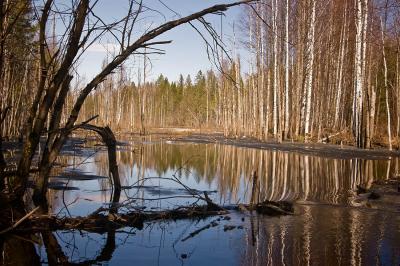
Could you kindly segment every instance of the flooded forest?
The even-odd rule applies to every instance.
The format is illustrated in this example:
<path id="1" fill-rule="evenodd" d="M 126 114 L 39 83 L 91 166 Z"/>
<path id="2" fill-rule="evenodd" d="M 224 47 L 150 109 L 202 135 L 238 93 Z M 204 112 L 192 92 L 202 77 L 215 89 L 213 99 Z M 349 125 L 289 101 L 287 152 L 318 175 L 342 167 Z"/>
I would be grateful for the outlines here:
<path id="1" fill-rule="evenodd" d="M 172 1 L 126 0 L 0 0 L 0 265 L 335 265 L 400 265 L 400 2 L 393 0 L 248 0 Z"/>

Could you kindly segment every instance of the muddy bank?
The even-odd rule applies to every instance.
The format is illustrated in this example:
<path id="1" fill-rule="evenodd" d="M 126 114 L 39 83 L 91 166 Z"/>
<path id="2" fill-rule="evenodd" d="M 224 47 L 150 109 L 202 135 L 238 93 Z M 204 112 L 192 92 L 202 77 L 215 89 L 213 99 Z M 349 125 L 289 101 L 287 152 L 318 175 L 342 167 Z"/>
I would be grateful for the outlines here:
<path id="1" fill-rule="evenodd" d="M 117 133 L 117 139 L 129 140 L 140 143 L 145 142 L 166 141 L 172 141 L 194 143 L 215 143 L 240 147 L 251 148 L 266 150 L 274 150 L 286 152 L 294 152 L 306 155 L 337 159 L 353 159 L 384 160 L 400 157 L 400 149 L 390 151 L 386 148 L 377 147 L 372 149 L 362 149 L 347 145 L 342 145 L 319 143 L 307 143 L 287 141 L 280 143 L 274 140 L 266 141 L 262 141 L 249 137 L 234 138 L 226 137 L 221 133 L 213 133 L 209 131 L 202 131 L 184 128 L 169 129 L 155 130 L 144 136 L 134 133 Z M 87 141 L 99 140 L 91 134 L 77 134 L 69 140 L 63 148 L 64 155 L 72 150 L 71 146 L 73 143 L 73 148 L 87 148 L 81 150 L 86 150 L 88 148 L 81 145 Z M 3 151 L 19 151 L 22 145 L 15 141 L 7 141 L 3 143 Z M 118 142 L 117 145 L 120 149 L 130 144 L 126 142 Z M 16 160 L 16 156 L 11 156 L 12 159 Z"/>
<path id="2" fill-rule="evenodd" d="M 167 139 L 183 142 L 204 143 L 216 143 L 241 147 L 269 150 L 274 150 L 286 152 L 294 152 L 312 156 L 324 157 L 338 159 L 351 159 L 355 158 L 373 160 L 386 160 L 395 157 L 400 157 L 400 150 L 395 150 L 391 151 L 386 149 L 361 149 L 349 146 L 317 143 L 302 143 L 285 141 L 281 143 L 274 141 L 266 141 L 268 142 L 261 141 L 251 138 L 229 138 L 225 137 L 221 134 L 193 134 L 185 136 L 171 136 Z"/>

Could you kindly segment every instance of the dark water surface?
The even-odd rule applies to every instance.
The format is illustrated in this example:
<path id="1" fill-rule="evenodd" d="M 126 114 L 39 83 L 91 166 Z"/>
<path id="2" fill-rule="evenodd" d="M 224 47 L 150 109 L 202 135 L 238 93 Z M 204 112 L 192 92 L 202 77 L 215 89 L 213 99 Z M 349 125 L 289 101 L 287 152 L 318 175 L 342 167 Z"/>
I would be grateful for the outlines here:
<path id="1" fill-rule="evenodd" d="M 146 223 L 143 229 L 126 228 L 101 235 L 79 231 L 61 231 L 50 233 L 45 237 L 58 244 L 58 250 L 40 243 L 35 245 L 37 260 L 45 264 L 52 261 L 51 254 L 59 252 L 65 260 L 83 265 L 284 265 L 400 265 L 400 204 L 390 199 L 366 200 L 356 195 L 357 184 L 368 188 L 375 180 L 383 180 L 397 176 L 400 172 L 398 159 L 385 160 L 337 159 L 310 156 L 294 153 L 263 150 L 216 144 L 183 143 L 157 140 L 121 146 L 117 156 L 123 188 L 121 195 L 121 211 L 136 208 L 151 210 L 167 209 L 195 202 L 182 186 L 170 180 L 160 180 L 155 177 L 176 178 L 189 187 L 201 191 L 207 191 L 212 199 L 221 206 L 250 202 L 253 172 L 256 171 L 260 181 L 260 200 L 286 200 L 295 202 L 295 216 L 269 217 L 255 214 L 233 212 L 227 217 L 211 217 L 200 220 L 184 220 Z M 106 152 L 100 147 L 78 152 L 73 146 L 71 151 L 60 159 L 61 163 L 70 165 L 65 175 L 55 172 L 51 182 L 55 189 L 50 191 L 52 212 L 59 215 L 87 215 L 110 201 L 112 192 L 109 179 L 89 176 L 84 180 L 78 175 L 71 179 L 70 171 L 107 177 L 108 172 Z M 213 222 L 214 226 L 190 238 L 190 233 Z M 68 186 L 68 191 L 59 189 Z M 236 226 L 231 231 L 228 226 Z"/>

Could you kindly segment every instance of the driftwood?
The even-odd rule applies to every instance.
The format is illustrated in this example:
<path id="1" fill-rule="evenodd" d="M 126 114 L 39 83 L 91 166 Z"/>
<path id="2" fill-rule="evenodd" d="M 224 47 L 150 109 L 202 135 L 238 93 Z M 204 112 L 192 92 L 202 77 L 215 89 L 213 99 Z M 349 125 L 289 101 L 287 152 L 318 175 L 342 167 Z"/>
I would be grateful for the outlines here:
<path id="1" fill-rule="evenodd" d="M 345 131 L 341 131 L 336 133 L 335 133 L 322 138 L 323 139 L 319 139 L 318 142 L 319 143 L 329 143 L 329 142 L 331 138 L 341 134 Z"/>
<path id="2" fill-rule="evenodd" d="M 265 202 L 258 203 L 254 205 L 253 204 L 245 205 L 247 204 L 242 204 L 227 206 L 225 206 L 225 209 L 229 210 L 244 211 L 256 211 L 257 213 L 272 216 L 288 215 L 292 215 L 294 214 L 294 210 L 292 202 L 282 201 L 275 202 L 271 201 L 263 201 Z"/>
<path id="3" fill-rule="evenodd" d="M 284 201 L 280 202 L 265 201 L 254 205 L 246 205 L 242 204 L 229 206 L 223 208 L 214 203 L 209 199 L 206 205 L 202 206 L 180 207 L 175 209 L 169 210 L 149 212 L 139 211 L 130 212 L 121 214 L 112 212 L 113 206 L 110 209 L 100 208 L 87 217 L 71 217 L 59 218 L 55 216 L 44 215 L 32 216 L 19 227 L 13 231 L 32 232 L 62 230 L 78 229 L 92 232 L 103 233 L 125 227 L 132 227 L 142 229 L 145 222 L 165 220 L 174 220 L 202 218 L 219 215 L 225 215 L 229 214 L 229 210 L 244 211 L 255 211 L 259 214 L 274 216 L 287 215 L 293 215 L 293 204 Z M 215 221 L 193 233 L 195 235 L 206 229 L 215 226 Z M 102 214 L 107 212 L 109 214 Z M 230 217 L 226 216 L 228 220 Z"/>
<path id="4" fill-rule="evenodd" d="M 276 202 L 270 201 L 265 201 L 261 203 L 258 203 L 255 207 L 257 213 L 267 215 L 273 216 L 280 215 L 290 215 L 294 214 L 294 211 L 292 203 L 285 201 Z"/>
<path id="5" fill-rule="evenodd" d="M 152 212 L 134 212 L 123 214 L 112 213 L 110 210 L 108 215 L 100 213 L 95 213 L 86 217 L 71 217 L 59 218 L 55 216 L 42 215 L 40 216 L 32 216 L 24 224 L 15 230 L 24 232 L 27 231 L 32 232 L 47 231 L 62 230 L 77 229 L 92 232 L 102 233 L 125 227 L 132 227 L 142 229 L 145 222 L 164 220 L 174 220 L 196 218 L 204 218 L 209 216 L 222 215 L 229 213 L 225 210 L 219 210 L 209 209 L 207 205 L 205 206 L 187 207 L 183 207 L 171 210 Z"/>

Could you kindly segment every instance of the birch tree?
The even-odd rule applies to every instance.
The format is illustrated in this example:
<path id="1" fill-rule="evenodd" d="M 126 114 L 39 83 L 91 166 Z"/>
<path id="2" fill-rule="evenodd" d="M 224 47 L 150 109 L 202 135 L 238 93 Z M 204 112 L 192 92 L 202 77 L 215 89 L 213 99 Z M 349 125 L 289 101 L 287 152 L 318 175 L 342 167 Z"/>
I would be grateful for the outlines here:
<path id="1" fill-rule="evenodd" d="M 289 54 L 289 0 L 285 0 L 285 36 L 284 40 L 285 58 L 285 62 L 284 66 L 285 72 L 285 90 L 284 88 L 285 96 L 285 105 L 284 126 L 284 138 L 287 138 L 289 133 L 289 122 L 290 118 L 289 95 Z"/>
<path id="2" fill-rule="evenodd" d="M 310 19 L 309 30 L 307 36 L 306 58 L 305 66 L 306 72 L 304 88 L 305 93 L 303 102 L 304 108 L 304 133 L 306 138 L 309 137 L 310 130 L 311 108 L 311 104 L 313 81 L 314 59 L 314 47 L 315 37 L 316 11 L 316 7 L 315 0 L 310 0 L 311 10 L 311 14 Z"/>
<path id="3" fill-rule="evenodd" d="M 279 105 L 278 98 L 279 91 L 278 84 L 278 38 L 277 21 L 278 13 L 277 0 L 272 0 L 272 18 L 273 52 L 273 106 L 273 133 L 275 138 L 278 138 L 278 130 L 279 132 L 278 123 L 279 123 L 278 118 Z"/>
<path id="4" fill-rule="evenodd" d="M 385 49 L 385 39 L 384 32 L 386 27 L 383 22 L 382 18 L 380 18 L 381 26 L 381 33 L 382 49 L 382 53 L 384 72 L 384 81 L 385 99 L 387 115 L 387 127 L 388 137 L 389 149 L 392 150 L 392 142 L 391 123 L 391 116 L 389 102 L 389 98 L 388 77 L 388 72 L 386 56 Z M 385 25 L 386 25 L 386 19 L 385 21 Z"/>
<path id="5" fill-rule="evenodd" d="M 356 142 L 357 147 L 364 147 L 363 132 L 363 103 L 364 87 L 365 61 L 366 39 L 367 20 L 368 4 L 368 0 L 356 0 L 356 9 L 355 23 L 356 27 L 355 46 L 355 55 L 354 59 L 355 69 L 355 74 L 353 106 L 353 130 Z"/>

